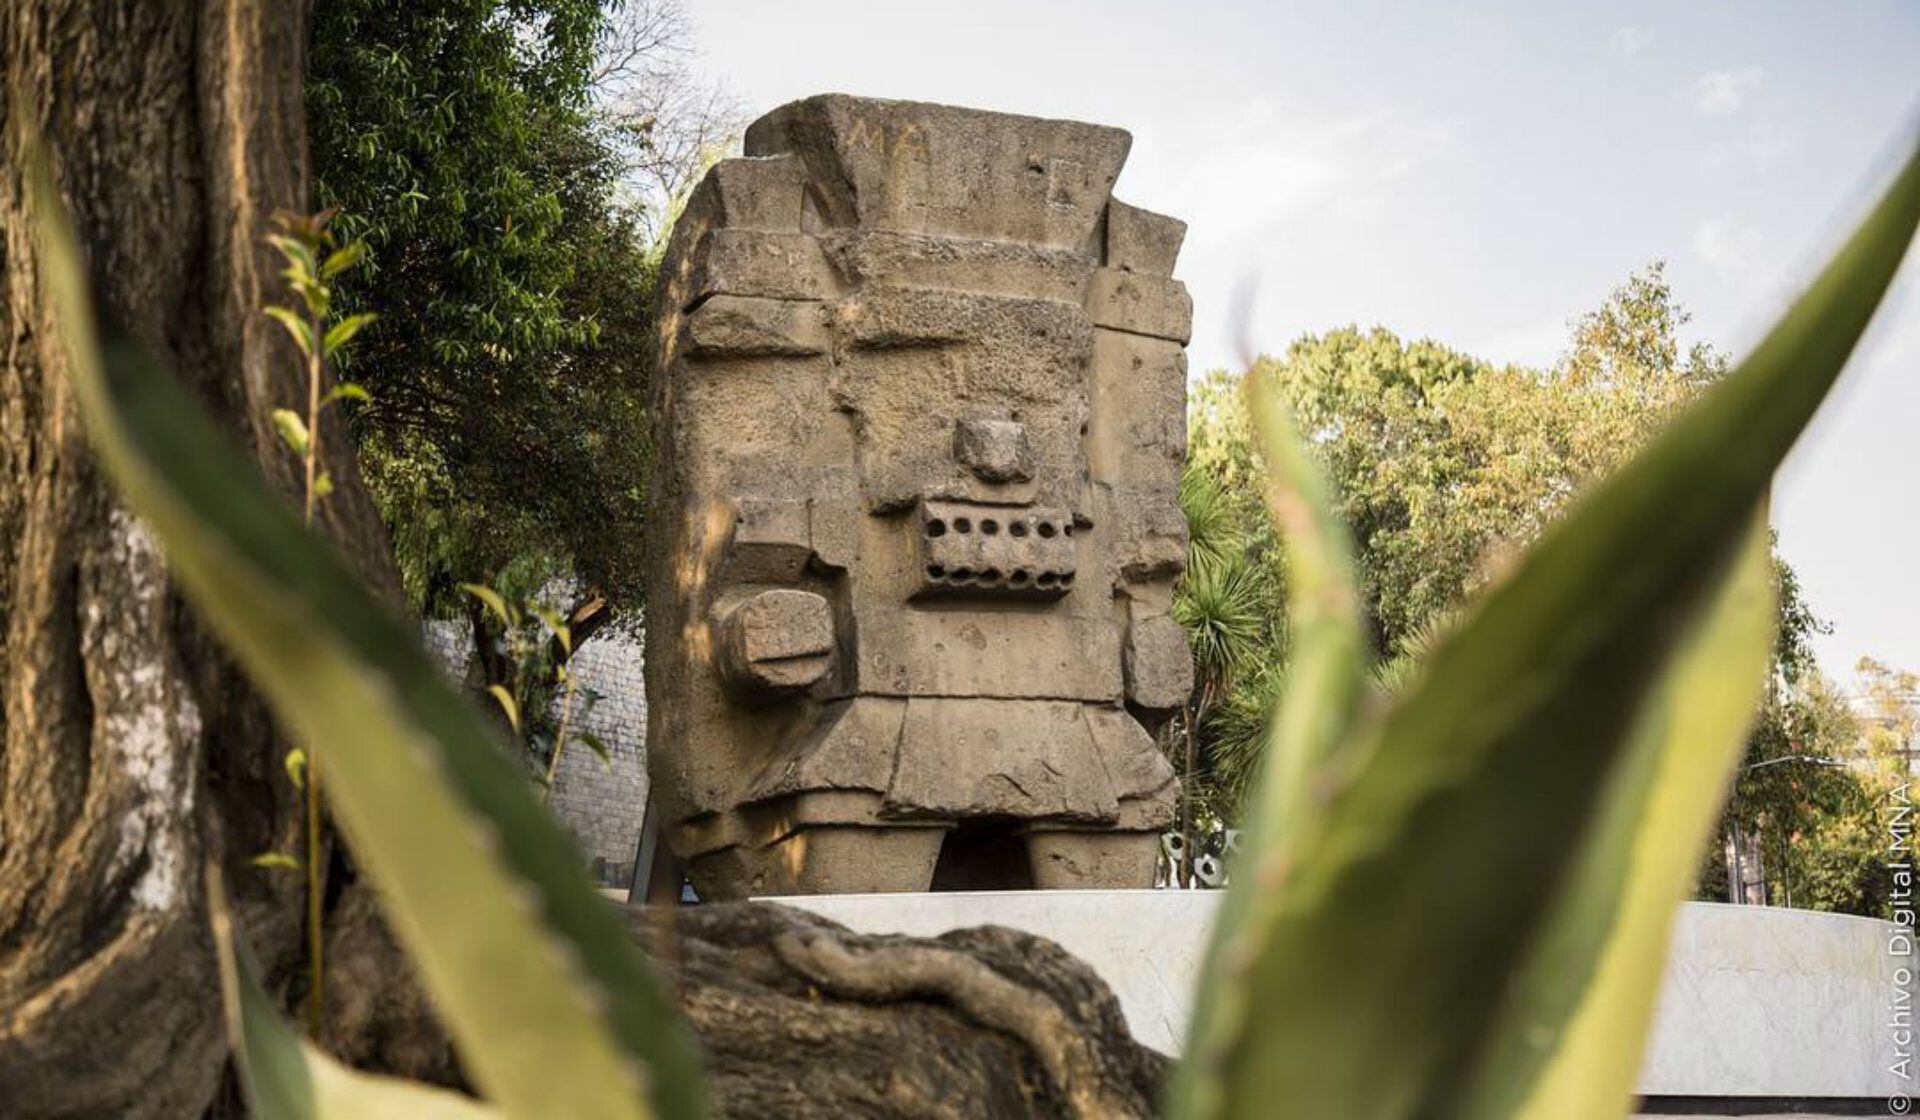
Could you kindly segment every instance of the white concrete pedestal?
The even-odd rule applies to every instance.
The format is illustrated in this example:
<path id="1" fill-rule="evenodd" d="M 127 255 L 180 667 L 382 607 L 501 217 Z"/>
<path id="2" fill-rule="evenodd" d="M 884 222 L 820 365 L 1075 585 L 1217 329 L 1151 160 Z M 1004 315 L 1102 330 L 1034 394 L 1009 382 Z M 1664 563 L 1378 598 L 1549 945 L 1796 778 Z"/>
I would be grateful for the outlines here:
<path id="1" fill-rule="evenodd" d="M 1892 1024 L 1903 1012 L 1911 1028 L 1914 958 L 1895 925 L 1872 920 L 1784 909 L 1689 903 L 1677 917 L 1666 981 L 1641 1079 L 1640 1092 L 1658 1097 L 1865 1099 L 1915 1091 L 1892 1067 L 1900 1044 Z M 951 893 L 776 898 L 862 932 L 929 936 L 969 926 L 1000 925 L 1047 937 L 1088 963 L 1114 989 L 1136 1038 L 1170 1054 L 1179 1048 L 1209 930 L 1220 896 L 1217 892 L 1164 890 Z M 1903 968 L 1907 1003 L 1899 1004 Z"/>

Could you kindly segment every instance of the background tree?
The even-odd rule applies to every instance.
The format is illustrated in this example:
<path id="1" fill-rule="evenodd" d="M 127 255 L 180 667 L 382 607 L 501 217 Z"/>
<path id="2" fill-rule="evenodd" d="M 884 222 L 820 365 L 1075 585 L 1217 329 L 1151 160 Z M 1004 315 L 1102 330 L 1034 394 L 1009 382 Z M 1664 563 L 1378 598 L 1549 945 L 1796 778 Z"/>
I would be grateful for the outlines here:
<path id="1" fill-rule="evenodd" d="M 1254 373 L 1278 384 L 1334 483 L 1361 557 L 1366 603 L 1378 655 L 1391 656 L 1427 620 L 1455 605 L 1499 570 L 1505 556 L 1535 536 L 1584 483 L 1619 464 L 1675 411 L 1726 369 L 1725 357 L 1702 345 L 1683 352 L 1675 334 L 1686 320 L 1657 262 L 1616 289 L 1598 310 L 1575 321 L 1569 351 L 1551 371 L 1494 365 L 1429 340 L 1405 342 L 1386 329 L 1347 327 L 1295 341 L 1282 358 L 1260 358 Z M 1264 469 L 1250 442 L 1236 376 L 1217 370 L 1197 385 L 1191 416 L 1191 458 L 1231 491 L 1251 491 Z M 1249 530 L 1256 539 L 1271 539 L 1270 528 L 1257 524 Z M 1265 517 L 1259 506 L 1244 507 L 1256 522 Z"/>
<path id="2" fill-rule="evenodd" d="M 527 594 L 563 576 L 615 607 L 638 605 L 648 463 L 647 405 L 653 350 L 654 243 L 668 202 L 728 127 L 724 102 L 685 73 L 688 24 L 669 0 L 604 6 L 596 0 L 440 0 L 396 5 L 378 0 L 328 0 L 315 10 L 313 59 L 307 89 L 317 197 L 342 209 L 341 234 L 367 241 L 370 273 L 349 294 L 355 309 L 377 309 L 383 321 L 355 355 L 351 375 L 373 393 L 354 425 L 369 486 L 392 534 L 409 598 L 424 612 L 482 617 L 458 591 L 461 582 L 496 583 Z"/>
<path id="3" fill-rule="evenodd" d="M 1660 426 L 1729 368 L 1725 356 L 1705 344 L 1682 345 L 1686 316 L 1657 260 L 1572 324 L 1570 346 L 1550 370 L 1493 364 L 1429 340 L 1406 342 L 1388 330 L 1347 327 L 1295 341 L 1282 357 L 1260 357 L 1253 375 L 1275 381 L 1326 470 L 1354 534 L 1382 691 L 1402 689 L 1458 610 L 1586 486 L 1630 457 Z M 1798 902 L 1839 907 L 1850 888 L 1836 881 L 1847 858 L 1833 845 L 1865 830 L 1858 817 L 1873 797 L 1850 768 L 1757 764 L 1790 754 L 1840 750 L 1848 735 L 1844 709 L 1812 666 L 1811 637 L 1822 629 L 1785 560 L 1775 558 L 1781 621 L 1771 689 L 1726 821 L 1765 838 L 1776 873 L 1799 878 Z M 1237 378 L 1218 370 L 1195 387 L 1189 422 L 1191 466 L 1223 491 L 1211 517 L 1228 522 L 1193 534 L 1235 539 L 1270 586 L 1284 586 L 1274 529 L 1256 495 L 1265 467 L 1254 450 Z M 1193 799 L 1230 817 L 1264 749 L 1265 714 L 1284 674 L 1284 635 L 1267 633 L 1202 715 Z M 1724 898 L 1724 869 L 1710 856 L 1700 893 Z M 1815 865 L 1829 886 L 1811 894 Z"/>
<path id="4" fill-rule="evenodd" d="M 1201 836 L 1215 835 L 1231 819 L 1253 770 L 1242 756 L 1224 758 L 1221 737 L 1216 731 L 1213 764 L 1202 766 L 1201 735 L 1218 722 L 1222 704 L 1237 694 L 1252 693 L 1247 675 L 1260 673 L 1284 640 L 1283 599 L 1250 529 L 1255 523 L 1244 504 L 1256 500 L 1245 492 L 1231 493 L 1208 473 L 1190 464 L 1183 473 L 1178 497 L 1189 528 L 1187 569 L 1174 597 L 1173 615 L 1186 631 L 1195 669 L 1194 688 L 1167 731 L 1182 785 L 1179 833 L 1183 843 L 1174 876 L 1181 887 L 1191 886 Z M 1264 712 L 1257 712 L 1247 735 L 1234 744 L 1256 750 L 1265 725 Z"/>
<path id="5" fill-rule="evenodd" d="M 1920 677 L 1863 657 L 1855 667 L 1856 694 L 1851 698 L 1818 672 L 1805 672 L 1783 696 L 1770 701 L 1755 748 L 1751 749 L 1728 814 L 1749 834 L 1760 838 L 1770 899 L 1784 905 L 1891 918 L 1894 886 L 1888 845 L 1898 789 L 1911 780 L 1911 747 L 1920 710 Z M 1724 883 L 1724 877 L 1703 887 L 1703 896 L 1726 897 L 1711 891 Z M 1797 760 L 1762 766 L 1769 759 Z"/>

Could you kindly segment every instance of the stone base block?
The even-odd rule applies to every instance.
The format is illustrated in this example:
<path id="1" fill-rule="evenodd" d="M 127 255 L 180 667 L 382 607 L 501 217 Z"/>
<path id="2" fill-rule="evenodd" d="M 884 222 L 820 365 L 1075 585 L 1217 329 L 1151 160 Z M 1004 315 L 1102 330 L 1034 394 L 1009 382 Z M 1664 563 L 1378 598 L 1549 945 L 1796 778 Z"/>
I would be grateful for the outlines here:
<path id="1" fill-rule="evenodd" d="M 1158 853 L 1158 837 L 1155 833 L 1034 831 L 1027 834 L 1026 840 L 1034 887 L 1045 890 L 1076 889 L 1146 889 L 1152 887 Z"/>

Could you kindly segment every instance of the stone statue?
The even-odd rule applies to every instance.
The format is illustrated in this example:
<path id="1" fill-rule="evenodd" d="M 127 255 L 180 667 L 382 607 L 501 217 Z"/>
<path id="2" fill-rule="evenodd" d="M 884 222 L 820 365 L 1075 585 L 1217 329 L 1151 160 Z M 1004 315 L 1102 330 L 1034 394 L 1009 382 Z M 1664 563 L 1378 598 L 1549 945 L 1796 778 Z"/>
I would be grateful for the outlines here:
<path id="1" fill-rule="evenodd" d="M 705 899 L 773 894 L 1024 887 L 1148 887 L 1177 795 L 1175 777 L 1152 735 L 1190 691 L 1190 654 L 1169 606 L 1188 540 L 1176 494 L 1183 456 L 1188 294 L 1171 273 L 1185 225 L 1109 197 L 1131 141 L 1120 129 L 931 105 L 825 95 L 779 107 L 748 128 L 744 156 L 717 163 L 692 193 L 663 263 L 647 665 L 650 767 L 662 836 Z"/>

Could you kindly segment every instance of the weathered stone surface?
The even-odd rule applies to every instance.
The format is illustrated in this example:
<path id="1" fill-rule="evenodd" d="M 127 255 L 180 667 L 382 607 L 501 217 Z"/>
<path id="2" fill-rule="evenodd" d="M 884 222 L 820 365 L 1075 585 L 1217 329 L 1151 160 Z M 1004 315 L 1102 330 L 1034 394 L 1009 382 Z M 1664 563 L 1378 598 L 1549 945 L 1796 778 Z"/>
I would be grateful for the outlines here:
<path id="1" fill-rule="evenodd" d="M 1183 345 L 1190 339 L 1192 304 L 1184 284 L 1176 280 L 1120 269 L 1102 269 L 1094 273 L 1088 299 L 1088 311 L 1097 326 L 1174 341 Z"/>
<path id="2" fill-rule="evenodd" d="M 802 690 L 825 676 L 834 646 L 832 609 L 824 598 L 810 591 L 779 589 L 762 591 L 720 612 L 717 624 L 722 669 L 735 684 L 752 695 L 776 695 Z"/>
<path id="3" fill-rule="evenodd" d="M 700 270 L 692 287 L 696 299 L 717 294 L 791 300 L 819 300 L 833 284 L 818 239 L 797 233 L 722 228 L 710 233 L 698 260 Z"/>
<path id="4" fill-rule="evenodd" d="M 1148 886 L 1154 832 L 1172 817 L 1174 776 L 1150 734 L 1181 695 L 1184 645 L 1166 612 L 1187 544 L 1177 504 L 1190 302 L 1171 272 L 1184 226 L 1110 198 L 1129 140 L 1114 128 L 833 94 L 777 108 L 748 129 L 745 159 L 722 161 L 693 192 L 664 261 L 648 674 L 651 764 L 665 838 L 709 900 L 782 890 L 921 890 L 935 881 L 1001 885 Z"/>
<path id="5" fill-rule="evenodd" d="M 1076 574 L 1073 519 L 1065 510 L 924 501 L 919 518 L 923 568 L 920 595 L 956 595 L 1007 598 L 1057 598 L 1072 590 Z"/>
<path id="6" fill-rule="evenodd" d="M 1136 607 L 1129 625 L 1123 656 L 1128 700 L 1134 704 L 1150 711 L 1170 713 L 1186 700 L 1193 688 L 1193 667 L 1184 629 L 1167 613 L 1143 615 Z"/>
<path id="7" fill-rule="evenodd" d="M 953 452 L 956 459 L 986 482 L 1022 482 L 1030 480 L 1032 473 L 1032 450 L 1023 425 L 1016 421 L 1000 419 L 964 419 L 956 424 Z"/>
<path id="8" fill-rule="evenodd" d="M 1109 201 L 1109 193 L 1130 147 L 1131 136 L 1116 128 L 919 103 L 888 101 L 829 94 L 794 102 L 770 112 L 748 127 L 744 145 L 747 156 L 799 155 L 806 163 L 827 224 L 1079 249 L 1087 243 Z"/>
<path id="9" fill-rule="evenodd" d="M 1104 263 L 1107 267 L 1163 276 L 1171 276 L 1186 230 L 1185 222 L 1113 200 L 1107 209 L 1106 255 Z"/>
<path id="10" fill-rule="evenodd" d="M 801 228 L 807 170 L 800 158 L 784 155 L 761 158 L 729 159 L 712 168 L 706 180 L 717 205 L 721 224 L 733 230 L 793 231 Z"/>
<path id="11" fill-rule="evenodd" d="M 732 295 L 716 295 L 691 312 L 686 319 L 688 353 L 700 356 L 796 356 L 822 353 L 826 345 L 826 338 L 817 303 Z"/>

